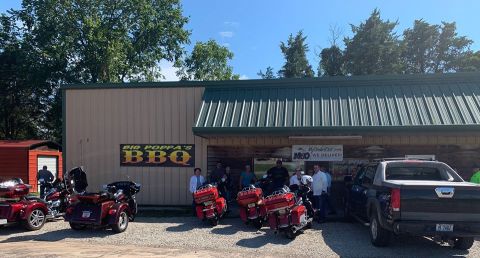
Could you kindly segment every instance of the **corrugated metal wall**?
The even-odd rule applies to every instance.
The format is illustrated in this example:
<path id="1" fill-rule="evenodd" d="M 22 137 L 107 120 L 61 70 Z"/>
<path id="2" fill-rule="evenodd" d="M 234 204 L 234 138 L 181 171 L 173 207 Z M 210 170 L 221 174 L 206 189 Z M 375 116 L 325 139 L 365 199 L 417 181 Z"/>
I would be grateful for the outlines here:
<path id="1" fill-rule="evenodd" d="M 112 89 L 96 89 L 66 90 L 66 146 L 64 146 L 66 154 L 66 170 L 70 169 L 76 166 L 84 166 L 87 172 L 89 183 L 88 191 L 98 191 L 102 185 L 117 180 L 126 180 L 129 176 L 133 180 L 142 184 L 142 190 L 137 196 L 140 204 L 165 205 L 186 205 L 191 203 L 191 197 L 188 191 L 188 184 L 193 168 L 128 167 L 120 167 L 120 144 L 195 144 L 195 165 L 202 168 L 206 171 L 206 140 L 199 137 L 194 136 L 191 129 L 202 100 L 203 88 L 181 88 L 170 88 Z"/>

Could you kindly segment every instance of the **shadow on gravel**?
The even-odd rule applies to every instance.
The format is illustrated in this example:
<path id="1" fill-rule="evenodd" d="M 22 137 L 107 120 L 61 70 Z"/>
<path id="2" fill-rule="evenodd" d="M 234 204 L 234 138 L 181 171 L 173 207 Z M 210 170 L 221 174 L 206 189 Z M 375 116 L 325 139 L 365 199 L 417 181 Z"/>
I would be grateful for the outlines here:
<path id="1" fill-rule="evenodd" d="M 253 248 L 259 248 L 264 246 L 268 244 L 277 245 L 286 245 L 293 241 L 286 238 L 282 235 L 280 234 L 276 235 L 271 231 L 267 229 L 261 229 L 260 234 L 254 238 L 242 239 L 237 242 L 236 245 L 243 247 L 255 249 Z M 266 231 L 267 232 L 262 232 L 262 231 Z"/>
<path id="2" fill-rule="evenodd" d="M 99 229 L 87 229 L 80 231 L 75 231 L 71 229 L 60 229 L 62 230 L 50 231 L 41 234 L 27 235 L 11 237 L 4 240 L 0 242 L 1 243 L 16 242 L 31 241 L 29 240 L 38 241 L 59 241 L 63 240 L 67 238 L 73 239 L 86 238 L 98 237 L 102 238 L 113 234 L 111 230 Z"/>
<path id="3" fill-rule="evenodd" d="M 198 220 L 194 220 L 196 221 L 183 222 L 185 223 L 174 226 L 167 227 L 166 230 L 168 232 L 185 232 L 190 231 L 196 228 L 208 228 L 210 227 L 207 222 L 205 222 Z"/>
<path id="4" fill-rule="evenodd" d="M 470 252 L 454 249 L 449 246 L 441 245 L 429 239 L 423 237 L 405 236 L 397 236 L 393 238 L 389 246 L 380 248 L 371 245 L 368 227 L 355 223 L 342 223 L 342 230 L 338 230 L 334 224 L 324 223 L 326 224 L 318 225 L 315 228 L 320 230 L 326 244 L 337 254 L 341 257 L 404 257 L 434 257 L 457 256 L 466 256 Z"/>

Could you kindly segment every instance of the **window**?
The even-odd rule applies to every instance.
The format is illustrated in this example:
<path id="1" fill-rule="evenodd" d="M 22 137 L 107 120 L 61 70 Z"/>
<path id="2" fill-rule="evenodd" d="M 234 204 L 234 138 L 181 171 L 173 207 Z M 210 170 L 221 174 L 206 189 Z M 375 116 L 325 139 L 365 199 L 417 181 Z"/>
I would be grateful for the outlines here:
<path id="1" fill-rule="evenodd" d="M 459 182 L 463 181 L 451 168 L 446 165 L 442 163 L 416 162 L 418 163 L 408 162 L 398 162 L 394 163 L 391 163 L 387 165 L 385 173 L 385 180 L 409 180 L 432 181 L 455 181 Z"/>
<path id="2" fill-rule="evenodd" d="M 378 166 L 368 166 L 366 170 L 362 182 L 363 185 L 371 185 L 373 183 L 377 167 Z"/>

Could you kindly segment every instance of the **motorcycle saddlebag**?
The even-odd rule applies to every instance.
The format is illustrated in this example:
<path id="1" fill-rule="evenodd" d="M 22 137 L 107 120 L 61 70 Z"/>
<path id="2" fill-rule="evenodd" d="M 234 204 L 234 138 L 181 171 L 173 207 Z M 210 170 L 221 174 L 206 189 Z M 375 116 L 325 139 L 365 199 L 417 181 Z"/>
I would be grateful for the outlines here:
<path id="1" fill-rule="evenodd" d="M 29 192 L 29 185 L 23 184 L 15 184 L 17 185 L 9 186 L 0 186 L 0 197 L 5 198 L 17 198 L 22 197 L 28 194 Z"/>
<path id="2" fill-rule="evenodd" d="M 222 197 L 220 197 L 216 199 L 216 210 L 218 215 L 219 213 L 219 215 L 223 213 L 223 212 L 226 208 L 226 200 Z"/>
<path id="3" fill-rule="evenodd" d="M 299 225 L 304 222 L 306 222 L 306 208 L 304 205 L 300 205 L 294 207 L 291 212 L 291 220 L 293 225 Z"/>
<path id="4" fill-rule="evenodd" d="M 9 219 L 11 215 L 12 210 L 12 206 L 10 204 L 6 203 L 1 203 L 0 201 L 0 219 Z"/>
<path id="5" fill-rule="evenodd" d="M 237 196 L 237 201 L 239 205 L 245 207 L 249 204 L 253 203 L 257 203 L 262 197 L 263 196 L 262 189 L 260 188 L 251 188 L 249 189 L 244 191 L 240 191 Z"/>
<path id="6" fill-rule="evenodd" d="M 285 193 L 269 196 L 265 199 L 265 203 L 266 209 L 270 212 L 275 211 L 281 209 L 285 209 L 291 207 L 295 204 L 295 197 L 294 193 L 289 192 Z"/>
<path id="7" fill-rule="evenodd" d="M 194 192 L 194 195 L 195 203 L 199 204 L 210 201 L 215 201 L 218 197 L 218 191 L 216 187 L 214 186 L 210 186 L 212 187 L 208 187 L 200 189 Z"/>

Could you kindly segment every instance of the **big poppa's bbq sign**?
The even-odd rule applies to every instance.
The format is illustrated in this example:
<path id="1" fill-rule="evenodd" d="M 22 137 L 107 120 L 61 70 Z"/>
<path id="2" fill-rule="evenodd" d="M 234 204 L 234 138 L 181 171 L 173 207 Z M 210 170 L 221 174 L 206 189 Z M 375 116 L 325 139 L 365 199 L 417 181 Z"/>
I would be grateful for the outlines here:
<path id="1" fill-rule="evenodd" d="M 120 166 L 149 166 L 172 167 L 194 167 L 195 161 L 194 163 L 195 146 L 192 144 L 120 144 Z"/>

